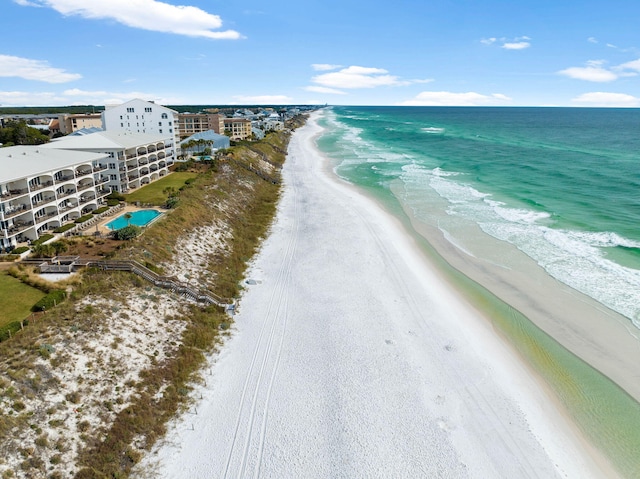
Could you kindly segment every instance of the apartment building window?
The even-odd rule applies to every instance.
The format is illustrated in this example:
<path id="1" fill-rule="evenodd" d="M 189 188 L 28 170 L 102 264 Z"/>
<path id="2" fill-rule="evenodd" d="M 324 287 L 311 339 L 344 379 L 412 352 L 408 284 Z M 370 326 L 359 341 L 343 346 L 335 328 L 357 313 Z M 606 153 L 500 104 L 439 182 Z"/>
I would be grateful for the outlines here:
<path id="1" fill-rule="evenodd" d="M 162 122 L 158 122 L 158 126 L 162 127 L 160 126 L 162 126 Z"/>
<path id="2" fill-rule="evenodd" d="M 170 121 L 168 122 L 169 126 L 172 126 L 172 122 Z"/>
<path id="3" fill-rule="evenodd" d="M 123 123 L 121 121 L 121 127 L 123 127 Z"/>
<path id="4" fill-rule="evenodd" d="M 173 129 L 170 128 L 169 131 L 171 133 L 173 133 Z"/>
<path id="5" fill-rule="evenodd" d="M 109 175 L 110 181 L 116 181 L 117 179 L 117 175 L 113 174 L 111 174 Z"/>
<path id="6" fill-rule="evenodd" d="M 160 134 L 163 133 L 162 129 L 159 129 L 159 132 Z"/>
<path id="7" fill-rule="evenodd" d="M 116 163 L 109 163 L 108 166 L 109 169 L 116 169 Z"/>
<path id="8" fill-rule="evenodd" d="M 134 113 L 135 111 L 136 110 L 132 107 L 127 107 L 127 112 L 130 113 Z"/>
<path id="9" fill-rule="evenodd" d="M 123 118 L 123 117 L 121 114 L 120 117 L 121 121 Z"/>
<path id="10" fill-rule="evenodd" d="M 161 118 L 163 119 L 167 119 L 168 117 L 169 116 L 165 113 L 162 113 Z"/>
<path id="11" fill-rule="evenodd" d="M 145 112 L 152 112 L 152 108 L 150 107 L 145 107 Z"/>

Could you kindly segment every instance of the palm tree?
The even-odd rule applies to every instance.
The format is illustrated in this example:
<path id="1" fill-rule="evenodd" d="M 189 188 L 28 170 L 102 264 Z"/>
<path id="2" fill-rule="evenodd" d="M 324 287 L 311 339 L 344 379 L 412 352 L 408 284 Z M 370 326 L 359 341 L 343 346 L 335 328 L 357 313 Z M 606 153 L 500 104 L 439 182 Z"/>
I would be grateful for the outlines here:
<path id="1" fill-rule="evenodd" d="M 124 217 L 127 221 L 127 225 L 130 226 L 130 219 L 132 218 L 132 214 L 128 213 L 126 213 L 125 212 Z"/>

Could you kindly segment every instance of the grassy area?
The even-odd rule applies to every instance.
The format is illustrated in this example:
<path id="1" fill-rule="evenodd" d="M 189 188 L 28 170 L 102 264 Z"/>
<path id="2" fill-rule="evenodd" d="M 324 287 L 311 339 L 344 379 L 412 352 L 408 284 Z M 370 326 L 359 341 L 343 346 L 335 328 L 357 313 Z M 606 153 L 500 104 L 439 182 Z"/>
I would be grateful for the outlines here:
<path id="1" fill-rule="evenodd" d="M 145 204 L 150 204 L 158 206 L 162 206 L 169 196 L 167 192 L 169 188 L 173 188 L 176 192 L 180 187 L 184 186 L 186 181 L 196 177 L 197 173 L 187 172 L 174 172 L 129 194 L 125 195 L 125 200 L 130 203 L 139 202 Z"/>
<path id="2" fill-rule="evenodd" d="M 42 291 L 34 288 L 23 283 L 18 279 L 11 276 L 5 271 L 0 271 L 0 304 L 2 304 L 0 311 L 0 327 L 12 321 L 19 321 L 29 316 L 31 307 L 45 295 Z"/>

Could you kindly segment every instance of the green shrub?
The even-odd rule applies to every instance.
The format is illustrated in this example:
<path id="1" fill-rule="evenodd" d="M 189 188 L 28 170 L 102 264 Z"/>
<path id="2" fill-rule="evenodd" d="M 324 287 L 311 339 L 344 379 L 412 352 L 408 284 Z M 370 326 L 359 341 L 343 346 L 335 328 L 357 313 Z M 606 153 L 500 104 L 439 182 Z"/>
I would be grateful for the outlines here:
<path id="1" fill-rule="evenodd" d="M 129 240 L 133 239 L 141 234 L 142 228 L 138 226 L 134 225 L 130 225 L 117 230 L 112 233 L 113 238 L 117 240 Z"/>
<path id="2" fill-rule="evenodd" d="M 4 254 L 0 255 L 0 262 L 13 262 L 17 259 L 20 258 L 20 255 L 14 254 Z"/>
<path id="3" fill-rule="evenodd" d="M 106 198 L 108 199 L 106 200 L 113 200 L 124 201 L 125 199 L 124 195 L 116 191 L 112 191 Z"/>
<path id="4" fill-rule="evenodd" d="M 65 291 L 61 290 L 53 290 L 36 303 L 31 309 L 34 311 L 41 311 L 50 310 L 60 303 L 65 299 L 66 295 Z"/>
<path id="5" fill-rule="evenodd" d="M 67 231 L 71 229 L 75 226 L 75 223 L 69 223 L 65 225 L 59 227 L 54 230 L 55 233 L 62 233 Z"/>
<path id="6" fill-rule="evenodd" d="M 29 251 L 30 248 L 26 246 L 23 246 L 21 247 L 16 248 L 10 252 L 15 255 L 19 255 L 27 251 Z"/>
<path id="7" fill-rule="evenodd" d="M 13 321 L 6 324 L 0 328 L 0 342 L 8 339 L 14 335 L 21 330 L 21 326 L 20 321 Z"/>
<path id="8" fill-rule="evenodd" d="M 109 207 L 116 206 L 120 203 L 120 200 L 116 199 L 107 199 L 107 204 Z"/>
<path id="9" fill-rule="evenodd" d="M 104 206 L 92 211 L 93 216 L 94 215 L 95 215 L 103 213 L 107 211 L 110 207 L 108 206 Z"/>
<path id="10" fill-rule="evenodd" d="M 174 196 L 170 196 L 166 201 L 164 207 L 167 209 L 171 209 L 176 208 L 179 202 L 179 201 L 178 197 Z"/>
<path id="11" fill-rule="evenodd" d="M 83 223 L 93 218 L 93 216 L 92 214 L 88 214 L 83 216 L 82 216 L 74 220 L 75 223 L 78 224 Z"/>
<path id="12" fill-rule="evenodd" d="M 53 238 L 55 236 L 52 234 L 45 234 L 41 236 L 36 240 L 32 242 L 32 246 L 36 246 L 42 244 L 47 241 Z"/>

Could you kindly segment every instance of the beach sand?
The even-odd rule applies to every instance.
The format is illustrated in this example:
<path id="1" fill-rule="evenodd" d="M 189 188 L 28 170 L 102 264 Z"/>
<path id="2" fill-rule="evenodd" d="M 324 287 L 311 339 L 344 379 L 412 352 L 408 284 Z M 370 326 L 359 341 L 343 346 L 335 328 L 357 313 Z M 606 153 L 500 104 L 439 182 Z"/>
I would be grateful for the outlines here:
<path id="1" fill-rule="evenodd" d="M 166 438 L 137 467 L 132 477 L 210 478 L 243 477 L 296 478 L 359 477 L 588 478 L 617 477 L 600 455 L 586 444 L 535 375 L 493 329 L 489 322 L 440 276 L 398 222 L 368 198 L 337 178 L 314 146 L 314 137 L 321 129 L 312 119 L 293 136 L 284 170 L 285 186 L 273 230 L 251 266 L 231 337 L 211 359 L 202 384 L 194 390 L 195 406 L 171 424 Z"/>

